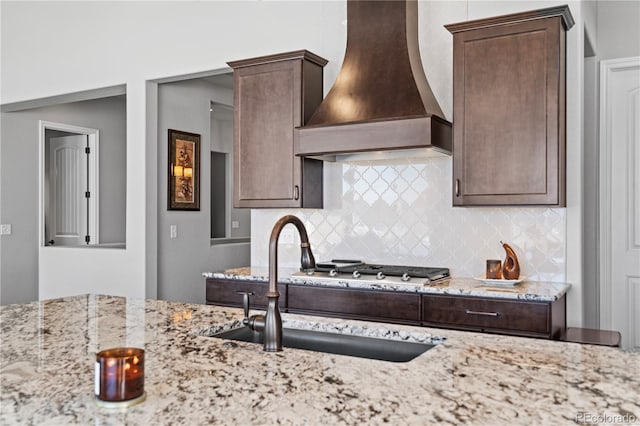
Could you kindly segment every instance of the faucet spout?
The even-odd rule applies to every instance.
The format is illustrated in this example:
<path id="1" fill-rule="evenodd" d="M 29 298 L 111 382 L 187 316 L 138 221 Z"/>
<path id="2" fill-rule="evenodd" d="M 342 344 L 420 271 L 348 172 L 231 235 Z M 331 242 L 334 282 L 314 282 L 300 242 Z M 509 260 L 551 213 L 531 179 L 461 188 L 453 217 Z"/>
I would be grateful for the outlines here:
<path id="1" fill-rule="evenodd" d="M 286 215 L 277 221 L 272 231 L 269 242 L 269 286 L 266 295 L 268 299 L 264 330 L 264 351 L 271 352 L 282 351 L 282 322 L 278 303 L 279 293 L 277 288 L 278 240 L 281 232 L 284 226 L 291 223 L 296 227 L 300 236 L 301 245 L 301 270 L 307 272 L 315 269 L 315 260 L 311 250 L 306 229 L 303 223 L 298 217 L 291 215 Z"/>

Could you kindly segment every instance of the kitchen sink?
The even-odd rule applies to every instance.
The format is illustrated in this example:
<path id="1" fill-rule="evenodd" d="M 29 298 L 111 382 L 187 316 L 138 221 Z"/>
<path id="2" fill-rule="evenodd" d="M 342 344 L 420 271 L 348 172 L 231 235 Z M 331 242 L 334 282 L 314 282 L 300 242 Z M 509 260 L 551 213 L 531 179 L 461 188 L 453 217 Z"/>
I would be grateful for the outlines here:
<path id="1" fill-rule="evenodd" d="M 413 342 L 367 337 L 348 334 L 342 334 L 300 329 L 283 328 L 283 347 L 364 358 L 395 362 L 407 362 L 422 354 L 435 346 L 434 344 Z M 217 333 L 210 336 L 217 338 L 263 344 L 263 333 L 254 331 L 247 327 L 242 327 Z"/>

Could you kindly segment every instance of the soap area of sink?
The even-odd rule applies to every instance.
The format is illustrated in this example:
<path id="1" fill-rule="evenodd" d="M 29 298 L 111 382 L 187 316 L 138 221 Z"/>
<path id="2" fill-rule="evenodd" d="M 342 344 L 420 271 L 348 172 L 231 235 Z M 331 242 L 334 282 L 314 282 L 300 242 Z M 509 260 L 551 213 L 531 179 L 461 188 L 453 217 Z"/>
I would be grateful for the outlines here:
<path id="1" fill-rule="evenodd" d="M 291 319 L 283 319 L 283 348 L 288 349 L 297 349 L 392 362 L 408 362 L 443 342 L 446 338 L 426 333 L 409 333 L 377 327 L 349 326 L 345 324 L 316 322 Z M 241 321 L 235 321 L 199 331 L 199 335 L 231 341 L 237 341 L 255 343 L 256 351 L 262 351 L 260 344 L 263 344 L 264 333 L 255 331 L 243 325 Z"/>

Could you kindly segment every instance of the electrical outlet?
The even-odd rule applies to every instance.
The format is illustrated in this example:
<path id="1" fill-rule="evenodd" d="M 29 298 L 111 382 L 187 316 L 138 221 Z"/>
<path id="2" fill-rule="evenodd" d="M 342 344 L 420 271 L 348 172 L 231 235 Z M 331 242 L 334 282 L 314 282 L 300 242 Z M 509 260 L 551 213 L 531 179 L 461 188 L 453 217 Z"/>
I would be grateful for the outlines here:
<path id="1" fill-rule="evenodd" d="M 177 225 L 170 225 L 170 238 L 173 239 L 177 238 Z"/>
<path id="2" fill-rule="evenodd" d="M 294 228 L 292 227 L 287 227 L 282 229 L 279 239 L 279 243 L 288 244 L 293 244 L 294 242 Z"/>
<path id="3" fill-rule="evenodd" d="M 239 228 L 239 221 L 233 221 L 231 222 L 231 226 L 234 230 L 235 229 Z"/>
<path id="4" fill-rule="evenodd" d="M 11 224 L 3 224 L 1 225 L 0 226 L 0 235 L 11 235 L 12 231 L 12 227 Z"/>

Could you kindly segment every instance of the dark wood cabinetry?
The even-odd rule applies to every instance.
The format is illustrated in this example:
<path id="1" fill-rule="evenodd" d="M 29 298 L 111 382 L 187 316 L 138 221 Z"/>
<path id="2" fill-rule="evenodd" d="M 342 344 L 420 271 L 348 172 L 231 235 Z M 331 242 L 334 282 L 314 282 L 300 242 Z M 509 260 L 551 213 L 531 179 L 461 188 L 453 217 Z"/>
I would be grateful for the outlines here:
<path id="1" fill-rule="evenodd" d="M 220 306 L 243 307 L 243 296 L 240 292 L 250 292 L 254 294 L 250 297 L 250 305 L 252 309 L 266 309 L 267 303 L 266 293 L 268 288 L 268 283 L 262 282 L 234 280 L 218 279 L 207 279 L 206 284 L 206 303 Z M 280 296 L 279 305 L 282 310 L 286 305 L 285 297 Z"/>
<path id="2" fill-rule="evenodd" d="M 533 337 L 560 339 L 565 329 L 566 321 L 566 300 L 564 295 L 557 300 L 548 302 L 417 293 L 326 287 L 279 283 L 280 307 L 283 312 L 355 319 L 382 322 L 497 333 Z M 266 302 L 265 293 L 269 284 L 263 282 L 209 278 L 206 282 L 206 304 L 242 307 L 242 297 L 237 291 L 251 291 L 255 294 L 251 300 L 251 308 L 264 309 Z"/>
<path id="3" fill-rule="evenodd" d="M 234 206 L 247 208 L 322 207 L 322 161 L 304 158 L 294 155 L 294 128 L 304 125 L 322 99 L 323 93 L 322 86 L 324 59 L 305 50 L 238 61 L 228 62 L 234 72 Z"/>
<path id="4" fill-rule="evenodd" d="M 543 302 L 456 296 L 423 295 L 423 324 L 429 326 L 463 329 L 538 337 L 559 338 L 565 327 L 565 301 L 564 296 L 559 300 L 552 302 Z"/>
<path id="5" fill-rule="evenodd" d="M 287 296 L 287 311 L 293 313 L 301 313 L 350 318 L 420 325 L 420 298 L 416 294 L 350 289 L 288 285 Z"/>
<path id="6" fill-rule="evenodd" d="M 489 205 L 565 205 L 565 33 L 574 23 L 568 7 L 563 6 L 449 25 L 445 27 L 453 34 L 454 83 L 453 205 L 458 206 Z"/>

